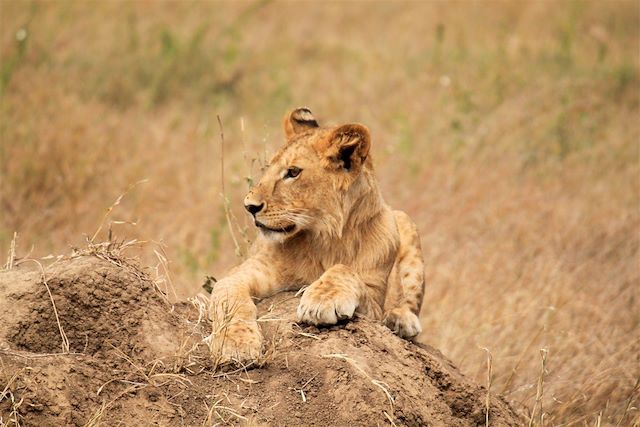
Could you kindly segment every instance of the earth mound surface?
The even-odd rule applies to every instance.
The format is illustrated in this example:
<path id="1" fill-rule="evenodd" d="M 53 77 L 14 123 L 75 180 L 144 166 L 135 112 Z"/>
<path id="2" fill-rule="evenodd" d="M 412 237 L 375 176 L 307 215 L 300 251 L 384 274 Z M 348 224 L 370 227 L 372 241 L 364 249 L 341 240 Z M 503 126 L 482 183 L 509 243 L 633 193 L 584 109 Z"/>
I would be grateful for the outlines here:
<path id="1" fill-rule="evenodd" d="M 361 318 L 329 328 L 302 327 L 293 322 L 298 297 L 288 292 L 264 300 L 258 304 L 265 341 L 265 355 L 259 366 L 215 367 L 205 341 L 212 328 L 206 319 L 206 300 L 201 299 L 170 305 L 145 272 L 131 264 L 85 256 L 62 261 L 45 270 L 22 267 L 0 273 L 0 417 L 3 423 L 44 426 L 73 425 L 232 425 L 343 426 L 366 425 L 427 426 L 485 426 L 487 414 L 491 426 L 518 426 L 524 423 L 504 399 L 491 393 L 487 401 L 487 390 L 465 378 L 445 357 L 435 349 L 400 339 L 382 325 Z"/>

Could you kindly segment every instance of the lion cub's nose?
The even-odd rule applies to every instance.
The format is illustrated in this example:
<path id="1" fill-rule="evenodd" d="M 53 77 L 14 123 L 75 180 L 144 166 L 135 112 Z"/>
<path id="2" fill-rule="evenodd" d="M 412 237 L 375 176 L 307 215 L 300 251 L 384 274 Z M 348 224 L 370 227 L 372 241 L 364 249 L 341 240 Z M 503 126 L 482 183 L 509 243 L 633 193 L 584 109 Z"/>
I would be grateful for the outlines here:
<path id="1" fill-rule="evenodd" d="M 264 203 L 258 204 L 254 204 L 250 202 L 245 202 L 245 209 L 254 216 L 263 209 L 265 205 Z"/>

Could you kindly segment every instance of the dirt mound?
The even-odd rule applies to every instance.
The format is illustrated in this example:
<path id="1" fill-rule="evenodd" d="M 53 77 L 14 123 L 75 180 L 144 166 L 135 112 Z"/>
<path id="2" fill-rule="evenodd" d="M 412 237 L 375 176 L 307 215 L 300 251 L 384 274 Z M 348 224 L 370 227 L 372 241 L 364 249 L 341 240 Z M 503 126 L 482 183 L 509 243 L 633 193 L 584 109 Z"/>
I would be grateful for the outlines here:
<path id="1" fill-rule="evenodd" d="M 153 283 L 141 270 L 88 256 L 62 262 L 45 273 L 46 286 L 41 272 L 21 269 L 0 273 L 0 391 L 0 415 L 3 423 L 16 421 L 25 425 L 151 425 L 209 425 L 218 424 L 285 425 L 374 425 L 455 426 L 486 425 L 487 390 L 467 380 L 436 350 L 399 339 L 383 326 L 362 319 L 329 328 L 300 327 L 291 321 L 298 300 L 293 294 L 281 294 L 259 303 L 260 319 L 267 344 L 264 367 L 215 371 L 203 340 L 210 327 L 202 316 L 204 308 L 201 303 L 186 303 L 170 306 L 155 288 Z M 490 395 L 489 414 L 491 425 L 520 426 L 522 421 L 501 397 Z M 67 336 L 69 353 L 63 353 L 62 331 Z"/>
<path id="2" fill-rule="evenodd" d="M 177 318 L 167 315 L 167 309 L 153 283 L 147 276 L 135 267 L 118 267 L 106 261 L 88 257 L 80 257 L 54 267 L 45 273 L 46 287 L 40 271 L 24 273 L 17 271 L 3 273 L 0 284 L 0 338 L 14 348 L 35 353 L 57 353 L 63 350 L 60 326 L 68 342 L 68 351 L 104 358 L 108 352 L 121 351 L 130 356 L 150 358 L 174 355 L 176 348 Z M 56 321 L 56 310 L 60 321 Z"/>

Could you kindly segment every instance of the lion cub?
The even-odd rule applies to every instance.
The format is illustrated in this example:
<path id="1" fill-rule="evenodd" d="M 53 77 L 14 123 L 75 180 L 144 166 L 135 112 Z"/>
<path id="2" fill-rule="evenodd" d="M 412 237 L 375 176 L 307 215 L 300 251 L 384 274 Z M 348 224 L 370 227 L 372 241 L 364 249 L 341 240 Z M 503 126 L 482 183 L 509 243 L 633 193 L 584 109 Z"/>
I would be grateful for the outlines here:
<path id="1" fill-rule="evenodd" d="M 224 324 L 225 333 L 213 333 L 211 344 L 212 350 L 220 352 L 223 360 L 249 360 L 257 358 L 261 353 L 262 337 L 256 318 L 256 307 L 252 298 L 262 298 L 284 290 L 295 290 L 308 285 L 301 298 L 297 312 L 298 321 L 315 325 L 330 325 L 357 314 L 382 321 L 401 337 L 410 338 L 421 332 L 421 326 L 418 318 L 424 291 L 424 268 L 419 238 L 415 225 L 404 212 L 394 211 L 384 202 L 374 175 L 370 153 L 371 139 L 369 130 L 361 124 L 348 124 L 332 127 L 320 127 L 309 109 L 299 108 L 287 114 L 284 120 L 285 144 L 273 157 L 258 184 L 253 187 L 244 200 L 245 208 L 252 216 L 260 232 L 252 248 L 252 255 L 216 284 L 212 293 L 210 314 L 215 332 Z"/>

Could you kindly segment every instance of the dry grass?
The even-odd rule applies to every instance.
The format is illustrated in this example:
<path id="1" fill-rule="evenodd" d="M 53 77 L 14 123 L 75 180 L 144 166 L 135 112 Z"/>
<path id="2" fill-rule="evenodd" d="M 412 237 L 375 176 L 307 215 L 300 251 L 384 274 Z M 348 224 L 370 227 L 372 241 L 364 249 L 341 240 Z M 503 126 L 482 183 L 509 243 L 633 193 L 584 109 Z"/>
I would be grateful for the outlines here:
<path id="1" fill-rule="evenodd" d="M 15 372 L 11 378 L 3 378 L 3 381 L 6 385 L 0 394 L 0 403 L 5 399 L 10 400 L 10 412 L 6 414 L 0 415 L 0 426 L 7 426 L 19 427 L 21 424 L 21 417 L 19 412 L 19 408 L 24 401 L 24 397 L 17 400 L 15 395 L 13 394 L 11 386 L 23 371 Z M 3 373 L 6 372 L 3 368 Z"/>
<path id="2" fill-rule="evenodd" d="M 249 424 L 247 418 L 239 414 L 230 406 L 226 406 L 222 404 L 226 399 L 228 402 L 228 398 L 215 395 L 216 396 L 206 396 L 211 399 L 211 403 L 209 404 L 205 402 L 205 406 L 207 410 L 207 416 L 202 424 L 203 427 L 223 425 L 232 425 L 231 421 L 236 420 L 236 421 L 240 420 L 245 422 L 244 425 Z"/>
<path id="3" fill-rule="evenodd" d="M 345 354 L 326 354 L 321 357 L 328 358 L 334 358 L 342 360 L 348 363 L 352 366 L 358 371 L 374 385 L 382 390 L 389 402 L 391 411 L 393 414 L 393 408 L 395 401 L 389 390 L 389 386 L 384 382 L 380 380 L 374 379 L 352 358 Z"/>
<path id="4" fill-rule="evenodd" d="M 290 106 L 309 105 L 322 119 L 360 121 L 372 127 L 379 178 L 389 203 L 405 209 L 418 223 L 426 256 L 429 285 L 423 316 L 424 340 L 439 348 L 479 382 L 486 383 L 486 348 L 492 359 L 491 390 L 526 405 L 538 425 L 630 425 L 637 418 L 640 339 L 639 267 L 640 223 L 639 92 L 640 11 L 637 2 L 481 2 L 291 4 L 266 1 L 247 3 L 179 2 L 156 5 L 136 3 L 5 2 L 0 3 L 0 247 L 8 252 L 16 230 L 21 250 L 38 257 L 89 241 L 110 203 L 134 183 L 148 179 L 125 196 L 111 214 L 113 232 L 131 239 L 157 241 L 167 253 L 141 252 L 146 262 L 173 271 L 172 282 L 179 298 L 197 293 L 205 275 L 219 276 L 239 259 L 226 225 L 228 215 L 240 218 L 239 236 L 253 231 L 242 219 L 241 200 L 250 182 L 261 173 L 257 161 L 281 141 L 280 117 Z M 217 115 L 224 121 L 226 190 L 231 212 L 221 200 L 221 148 Z M 545 372 L 540 374 L 540 349 L 547 349 Z"/>

